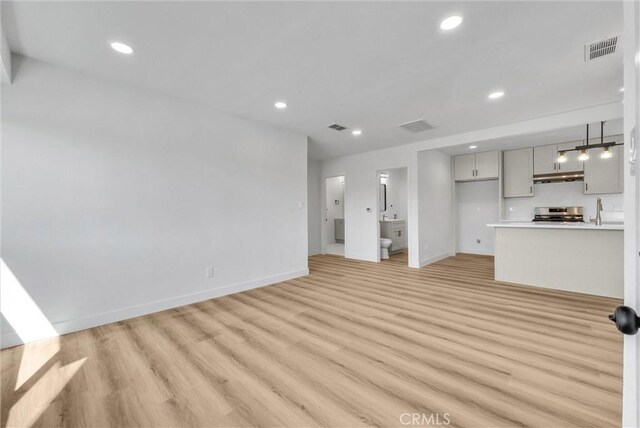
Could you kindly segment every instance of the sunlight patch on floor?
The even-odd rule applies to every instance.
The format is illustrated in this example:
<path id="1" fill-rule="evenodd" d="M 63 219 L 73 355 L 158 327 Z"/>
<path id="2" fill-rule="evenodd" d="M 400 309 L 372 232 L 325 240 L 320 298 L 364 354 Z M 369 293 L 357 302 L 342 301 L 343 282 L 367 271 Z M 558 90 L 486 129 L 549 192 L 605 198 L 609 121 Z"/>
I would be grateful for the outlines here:
<path id="1" fill-rule="evenodd" d="M 57 354 L 60 349 L 59 337 L 54 339 L 36 342 L 24 345 L 21 361 L 14 389 L 15 392 L 21 387 L 46 364 Z"/>
<path id="2" fill-rule="evenodd" d="M 10 409 L 6 426 L 32 426 L 82 366 L 87 358 L 83 358 L 72 363 L 63 366 L 60 362 L 56 362 L 30 389 L 26 391 Z"/>

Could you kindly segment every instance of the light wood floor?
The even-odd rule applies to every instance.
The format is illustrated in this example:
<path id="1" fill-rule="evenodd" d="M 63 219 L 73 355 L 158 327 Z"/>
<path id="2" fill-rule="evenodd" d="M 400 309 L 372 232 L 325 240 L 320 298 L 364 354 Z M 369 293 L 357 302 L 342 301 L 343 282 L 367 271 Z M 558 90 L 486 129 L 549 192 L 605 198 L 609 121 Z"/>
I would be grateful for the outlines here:
<path id="1" fill-rule="evenodd" d="M 347 260 L 334 256 L 310 257 L 311 276 L 64 336 L 59 340 L 2 350 L 2 425 L 75 426 L 292 426 L 404 426 L 414 413 L 427 415 L 420 423 L 451 420 L 451 426 L 482 427 L 537 426 L 541 427 L 620 426 L 621 414 L 621 371 L 622 337 L 605 317 L 619 304 L 619 300 L 494 283 L 492 257 L 460 255 L 418 270 L 406 268 L 406 253 L 379 264 Z"/>

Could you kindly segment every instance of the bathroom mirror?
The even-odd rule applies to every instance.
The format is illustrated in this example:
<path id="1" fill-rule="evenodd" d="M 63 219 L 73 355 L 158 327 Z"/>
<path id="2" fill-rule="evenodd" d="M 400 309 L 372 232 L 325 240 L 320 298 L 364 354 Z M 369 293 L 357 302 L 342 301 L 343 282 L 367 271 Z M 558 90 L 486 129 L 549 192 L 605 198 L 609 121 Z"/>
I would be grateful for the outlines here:
<path id="1" fill-rule="evenodd" d="M 379 208 L 380 212 L 383 212 L 387 210 L 387 188 L 386 184 L 380 184 L 379 191 Z"/>

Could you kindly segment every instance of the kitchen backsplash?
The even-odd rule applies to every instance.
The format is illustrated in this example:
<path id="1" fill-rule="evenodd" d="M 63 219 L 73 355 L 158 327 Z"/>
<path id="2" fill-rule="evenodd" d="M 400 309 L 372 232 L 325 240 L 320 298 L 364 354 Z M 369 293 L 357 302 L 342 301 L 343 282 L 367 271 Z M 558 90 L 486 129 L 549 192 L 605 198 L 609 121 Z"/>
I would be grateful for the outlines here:
<path id="1" fill-rule="evenodd" d="M 551 183 L 535 184 L 534 193 L 535 196 L 524 198 L 509 198 L 504 200 L 504 216 L 503 220 L 512 221 L 531 221 L 534 215 L 534 207 L 572 206 L 583 206 L 585 222 L 596 215 L 596 201 L 597 195 L 584 195 L 583 190 L 583 182 L 567 182 L 565 183 Z M 605 194 L 601 196 L 603 204 L 603 210 L 607 212 L 623 212 L 624 208 L 623 201 L 624 201 L 623 194 Z"/>

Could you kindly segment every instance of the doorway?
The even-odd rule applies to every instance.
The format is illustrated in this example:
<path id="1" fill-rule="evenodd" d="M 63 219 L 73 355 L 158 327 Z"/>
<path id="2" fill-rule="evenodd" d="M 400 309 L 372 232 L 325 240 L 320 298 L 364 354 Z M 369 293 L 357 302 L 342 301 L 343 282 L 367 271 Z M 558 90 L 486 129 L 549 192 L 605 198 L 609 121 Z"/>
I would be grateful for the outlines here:
<path id="1" fill-rule="evenodd" d="M 391 168 L 378 171 L 378 239 L 380 248 L 379 255 L 379 261 L 386 263 L 397 263 L 408 266 L 408 175 L 406 166 L 399 168 Z"/>
<path id="2" fill-rule="evenodd" d="M 345 198 L 345 176 L 342 175 L 334 177 L 325 178 L 325 213 L 324 220 L 323 240 L 325 244 L 325 253 L 344 257 L 345 253 L 345 210 L 344 206 Z"/>

